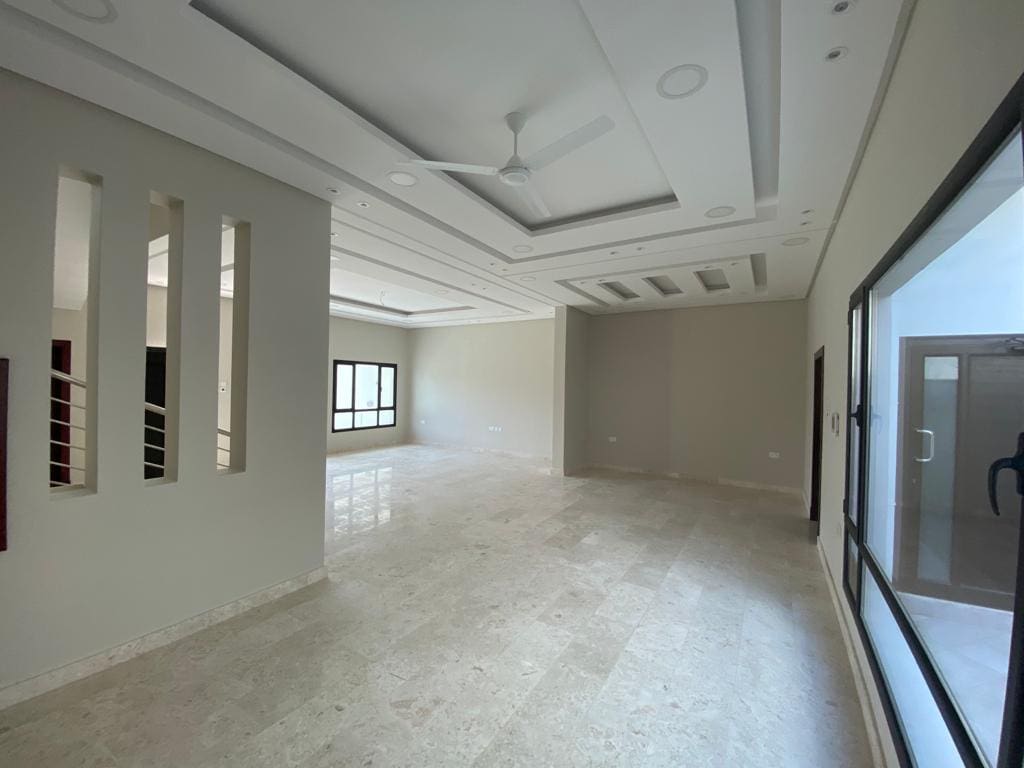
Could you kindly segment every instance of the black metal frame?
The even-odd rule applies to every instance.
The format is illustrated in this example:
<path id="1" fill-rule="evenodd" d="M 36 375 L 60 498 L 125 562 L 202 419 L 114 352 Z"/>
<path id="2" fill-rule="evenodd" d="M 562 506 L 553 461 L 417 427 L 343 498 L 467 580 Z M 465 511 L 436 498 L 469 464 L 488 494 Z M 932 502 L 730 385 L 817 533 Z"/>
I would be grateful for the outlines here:
<path id="1" fill-rule="evenodd" d="M 382 363 L 370 361 L 361 361 L 334 359 L 332 365 L 332 396 L 331 428 L 333 433 L 377 429 L 396 428 L 398 420 L 398 410 L 397 406 L 398 394 L 398 366 L 394 363 Z M 355 392 L 356 380 L 355 369 L 356 365 L 376 366 L 378 370 L 377 381 L 377 408 L 355 408 Z M 339 365 L 352 365 L 352 408 L 338 408 L 337 397 L 337 371 Z M 393 369 L 393 405 L 389 407 L 381 407 L 381 371 L 385 368 Z M 377 425 L 359 427 L 355 426 L 357 413 L 369 413 L 377 412 Z M 349 428 L 335 429 L 335 416 L 340 413 L 351 413 L 353 426 Z M 394 420 L 392 424 L 386 425 L 380 425 L 380 411 L 394 411 Z"/>
<path id="2" fill-rule="evenodd" d="M 860 426 L 858 445 L 852 446 L 848 431 L 844 506 L 843 586 L 855 620 L 894 740 L 900 765 L 906 768 L 914 765 L 904 729 L 861 613 L 865 569 L 882 596 L 915 659 L 966 767 L 981 768 L 987 763 L 972 738 L 914 626 L 869 548 L 863 543 L 868 514 L 865 492 L 867 488 L 869 432 L 864 414 L 870 406 L 870 367 L 871 289 L 948 208 L 1024 122 L 1024 78 L 1023 74 L 927 203 L 850 297 L 848 320 L 850 326 L 848 372 L 853 368 L 853 317 L 855 308 L 860 307 L 859 382 L 861 408 L 847 418 Z M 1006 697 L 997 768 L 1020 768 L 1024 760 L 1024 525 L 1022 521 L 1014 615 Z M 857 509 L 850 510 L 850 459 L 855 449 L 858 457 Z M 847 539 L 853 541 L 857 554 L 856 591 L 850 589 L 850 552 Z M 848 374 L 848 403 L 853 403 L 852 377 Z"/>

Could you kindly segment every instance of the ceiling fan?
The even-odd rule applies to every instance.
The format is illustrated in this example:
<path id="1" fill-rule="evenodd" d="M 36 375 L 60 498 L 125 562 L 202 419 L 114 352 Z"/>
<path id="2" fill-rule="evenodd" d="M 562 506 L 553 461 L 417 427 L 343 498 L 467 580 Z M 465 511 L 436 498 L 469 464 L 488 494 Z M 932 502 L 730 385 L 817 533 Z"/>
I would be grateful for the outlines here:
<path id="1" fill-rule="evenodd" d="M 414 165 L 434 170 L 490 176 L 497 176 L 501 182 L 515 189 L 534 212 L 541 217 L 547 218 L 552 215 L 543 200 L 530 182 L 532 174 L 598 138 L 614 128 L 614 121 L 605 114 L 565 135 L 524 159 L 518 155 L 518 137 L 526 122 L 526 116 L 520 112 L 512 112 L 505 116 L 506 124 L 513 134 L 513 152 L 503 167 L 414 159 L 399 161 L 403 165 Z"/>

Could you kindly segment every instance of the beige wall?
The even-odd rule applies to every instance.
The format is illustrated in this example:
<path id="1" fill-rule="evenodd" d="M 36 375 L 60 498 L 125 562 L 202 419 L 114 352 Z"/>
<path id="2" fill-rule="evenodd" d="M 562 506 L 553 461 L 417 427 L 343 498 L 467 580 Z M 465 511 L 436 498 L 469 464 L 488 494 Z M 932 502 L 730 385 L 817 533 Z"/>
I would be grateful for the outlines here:
<path id="1" fill-rule="evenodd" d="M 411 436 L 415 442 L 475 447 L 550 458 L 552 447 L 554 320 L 540 320 L 411 330 L 412 404 Z M 501 432 L 488 430 L 490 426 L 501 427 Z"/>
<path id="2" fill-rule="evenodd" d="M 327 327 L 330 209 L 327 203 L 185 143 L 25 79 L 0 70 L 0 351 L 12 359 L 9 473 L 9 550 L 0 556 L 0 687 L 104 650 L 318 568 L 323 563 L 324 358 L 328 347 Z M 87 351 L 100 423 L 95 431 L 97 476 L 94 490 L 53 493 L 48 489 L 47 432 L 55 218 L 58 167 L 61 163 L 102 177 L 99 290 L 89 301 L 99 317 L 98 340 Z M 185 201 L 180 428 L 180 456 L 177 481 L 155 485 L 144 483 L 141 462 L 146 331 L 146 251 L 151 190 L 170 191 Z M 253 223 L 246 471 L 220 476 L 215 465 L 221 216 L 227 213 Z"/>
<path id="3" fill-rule="evenodd" d="M 327 452 L 337 452 L 404 443 L 408 441 L 409 414 L 411 405 L 410 331 L 398 327 L 363 322 L 331 316 L 329 335 L 327 406 Z M 331 429 L 331 412 L 333 377 L 333 363 L 335 359 L 385 363 L 396 363 L 398 367 L 397 413 L 396 427 L 334 433 Z"/>
<path id="4" fill-rule="evenodd" d="M 554 390 L 552 462 L 553 468 L 565 474 L 572 474 L 587 466 L 587 443 L 589 432 L 589 388 L 587 359 L 589 318 L 586 314 L 572 307 L 558 307 L 556 311 L 554 349 Z"/>
<path id="5" fill-rule="evenodd" d="M 803 361 L 808 365 L 813 351 L 825 345 L 825 412 L 844 412 L 846 407 L 847 350 L 846 317 L 850 294 L 903 231 L 926 202 L 1024 69 L 1024 5 L 1018 0 L 989 0 L 980 3 L 957 0 L 918 0 L 875 127 L 808 302 L 809 333 Z M 839 591 L 842 568 L 842 505 L 844 493 L 845 422 L 840 436 L 824 432 L 823 455 L 821 541 L 832 576 Z M 868 680 L 879 730 L 886 731 L 858 638 L 853 632 L 863 677 Z M 890 765 L 896 765 L 890 742 L 883 738 Z M 848 622 L 849 614 L 845 600 L 840 600 Z"/>
<path id="6" fill-rule="evenodd" d="M 590 318 L 587 333 L 587 355 L 589 378 L 589 425 L 588 458 L 591 464 L 676 474 L 697 479 L 793 489 L 802 488 L 804 466 L 805 358 L 805 307 L 803 302 L 766 303 L 634 313 Z M 779 452 L 779 459 L 769 458 L 769 452 Z"/>

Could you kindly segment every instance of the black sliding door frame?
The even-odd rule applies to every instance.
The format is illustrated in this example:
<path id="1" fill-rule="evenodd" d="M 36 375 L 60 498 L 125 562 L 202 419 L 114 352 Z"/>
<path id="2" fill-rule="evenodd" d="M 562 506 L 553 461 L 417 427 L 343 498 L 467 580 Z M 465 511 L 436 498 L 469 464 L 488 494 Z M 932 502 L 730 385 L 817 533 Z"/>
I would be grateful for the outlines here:
<path id="1" fill-rule="evenodd" d="M 864 541 L 869 512 L 866 500 L 869 466 L 870 369 L 871 290 L 958 197 L 1024 122 L 1024 76 L 1021 77 L 917 216 L 850 297 L 849 314 L 848 371 L 853 371 L 856 353 L 860 365 L 857 383 L 848 373 L 848 405 L 855 402 L 854 386 L 859 387 L 860 405 L 854 412 L 847 408 L 846 492 L 844 502 L 844 535 L 843 584 L 895 744 L 900 765 L 909 768 L 915 765 L 899 714 L 861 613 L 865 578 L 870 578 L 892 615 L 923 676 L 963 762 L 969 768 L 983 768 L 988 765 L 968 729 L 918 633 L 876 558 Z M 995 768 L 1020 768 L 1024 763 L 1024 524 L 1022 520 L 1006 697 L 998 758 Z M 854 422 L 860 427 L 855 446 L 849 436 Z M 856 477 L 850 477 L 854 451 L 858 460 Z M 1024 515 L 1024 502 L 1019 510 L 1006 513 Z M 851 543 L 857 555 L 855 563 L 851 557 Z M 856 496 L 851 496 L 851 484 L 856 483 Z"/>

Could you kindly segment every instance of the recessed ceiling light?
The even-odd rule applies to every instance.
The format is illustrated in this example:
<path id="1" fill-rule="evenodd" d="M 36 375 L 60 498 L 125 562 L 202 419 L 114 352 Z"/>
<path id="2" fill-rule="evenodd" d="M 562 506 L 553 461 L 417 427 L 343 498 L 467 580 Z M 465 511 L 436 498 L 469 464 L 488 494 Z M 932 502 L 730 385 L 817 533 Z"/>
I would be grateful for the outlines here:
<path id="1" fill-rule="evenodd" d="M 335 187 L 329 186 L 325 188 L 327 192 L 333 195 L 335 195 L 339 194 L 339 189 Z"/>
<path id="2" fill-rule="evenodd" d="M 814 213 L 814 209 L 806 209 L 802 211 L 801 212 L 802 215 L 806 216 L 810 215 Z"/>
<path id="3" fill-rule="evenodd" d="M 388 173 L 388 179 L 394 184 L 399 186 L 408 187 L 415 186 L 418 182 L 418 178 L 414 175 L 410 173 L 398 171 Z"/>
<path id="4" fill-rule="evenodd" d="M 446 289 L 439 289 L 438 292 L 440 294 L 447 294 L 450 292 Z"/>
<path id="5" fill-rule="evenodd" d="M 657 82 L 656 88 L 659 95 L 670 100 L 686 98 L 698 92 L 706 85 L 708 78 L 708 70 L 702 66 L 695 64 L 683 64 L 670 69 L 661 75 Z"/>
<path id="6" fill-rule="evenodd" d="M 718 206 L 710 209 L 705 213 L 705 217 L 710 218 L 721 218 L 729 216 L 735 213 L 736 209 L 731 206 Z"/>
<path id="7" fill-rule="evenodd" d="M 370 207 L 370 204 L 366 201 L 357 201 L 355 206 L 365 209 Z"/>
<path id="8" fill-rule="evenodd" d="M 810 239 L 807 237 L 796 237 L 785 240 L 781 245 L 789 247 L 802 245 L 807 243 Z"/>
<path id="9" fill-rule="evenodd" d="M 802 221 L 800 225 L 805 227 L 810 225 L 812 223 L 809 221 Z"/>
<path id="10" fill-rule="evenodd" d="M 54 4 L 70 14 L 84 20 L 96 23 L 111 23 L 117 18 L 117 11 L 111 0 L 53 0 Z"/>
<path id="11" fill-rule="evenodd" d="M 517 245 L 513 246 L 512 250 L 517 253 L 529 253 L 534 250 L 532 246 L 526 245 Z"/>
<path id="12" fill-rule="evenodd" d="M 639 252 L 644 250 L 646 249 L 642 246 L 638 246 L 635 250 Z"/>
<path id="13" fill-rule="evenodd" d="M 849 52 L 847 48 L 843 46 L 839 46 L 829 50 L 825 56 L 825 60 L 830 62 L 839 60 L 845 57 Z"/>
<path id="14" fill-rule="evenodd" d="M 333 231 L 329 234 L 331 234 L 331 237 L 335 237 L 339 234 L 337 232 Z"/>
<path id="15" fill-rule="evenodd" d="M 856 0 L 834 0 L 831 5 L 831 13 L 835 15 L 840 15 L 845 13 L 852 9 L 855 4 Z"/>
<path id="16" fill-rule="evenodd" d="M 527 275 L 527 276 L 520 277 L 521 281 L 527 282 L 531 282 L 535 280 L 535 277 Z"/>

